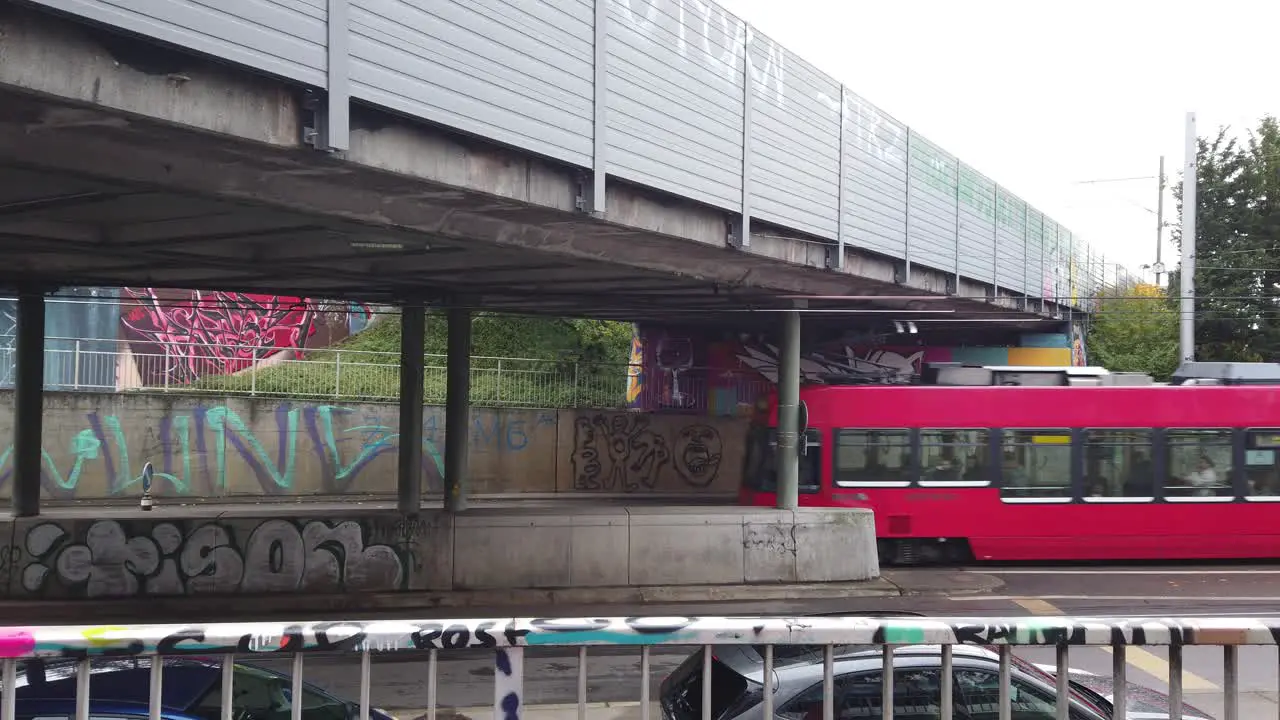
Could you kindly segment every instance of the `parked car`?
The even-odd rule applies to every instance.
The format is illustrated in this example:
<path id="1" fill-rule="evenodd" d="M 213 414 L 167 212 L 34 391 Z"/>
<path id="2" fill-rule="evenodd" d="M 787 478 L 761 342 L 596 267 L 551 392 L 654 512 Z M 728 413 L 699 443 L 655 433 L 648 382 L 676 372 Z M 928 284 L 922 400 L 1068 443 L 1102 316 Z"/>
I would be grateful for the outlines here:
<path id="1" fill-rule="evenodd" d="M 165 659 L 162 687 L 162 714 L 168 720 L 221 720 L 222 665 L 218 659 L 174 657 Z M 151 661 L 146 658 L 94 659 L 90 668 L 90 720 L 133 720 L 148 717 Z M 59 659 L 51 661 L 25 661 L 20 665 L 16 685 L 16 719 L 21 720 L 73 720 L 75 716 L 77 662 Z M 236 663 L 233 685 L 233 708 L 235 720 L 291 720 L 292 682 L 291 677 L 268 669 Z M 359 717 L 359 705 L 336 697 L 304 682 L 302 697 L 304 720 L 353 720 Z M 370 709 L 370 720 L 397 720 L 381 710 Z M 0 688 L 0 693 L 8 692 L 9 688 Z"/>
<path id="2" fill-rule="evenodd" d="M 714 646 L 713 650 L 711 720 L 774 720 L 763 717 L 763 645 Z M 774 713 L 783 720 L 822 720 L 824 656 L 821 646 L 774 646 Z M 878 720 L 882 715 L 882 649 L 877 646 L 836 646 L 834 662 L 834 717 L 838 720 L 865 718 Z M 939 719 L 941 646 L 915 645 L 894 648 L 894 720 L 935 720 Z M 957 645 L 953 653 L 954 717 L 958 720 L 996 720 L 999 716 L 999 655 L 990 648 Z M 1054 720 L 1056 716 L 1056 669 L 1031 663 L 1015 656 L 1012 661 L 1012 720 Z M 663 720 L 701 720 L 703 649 L 687 658 L 661 685 L 660 698 Z M 1112 720 L 1111 678 L 1069 669 L 1072 720 Z M 1129 682 L 1127 702 L 1129 720 L 1168 720 L 1170 699 L 1161 692 Z M 1184 720 L 1213 720 L 1209 715 L 1184 703 Z"/>

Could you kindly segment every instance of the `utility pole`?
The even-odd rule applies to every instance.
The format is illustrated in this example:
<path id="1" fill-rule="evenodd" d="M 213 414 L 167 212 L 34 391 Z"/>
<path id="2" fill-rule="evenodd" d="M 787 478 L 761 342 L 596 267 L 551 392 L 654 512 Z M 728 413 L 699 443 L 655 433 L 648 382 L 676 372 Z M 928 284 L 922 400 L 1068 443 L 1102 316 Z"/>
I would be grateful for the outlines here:
<path id="1" fill-rule="evenodd" d="M 1163 227 L 1164 227 L 1163 215 L 1164 199 L 1166 186 L 1165 167 L 1165 157 L 1161 155 L 1159 161 L 1157 219 L 1157 240 L 1155 258 L 1155 262 L 1152 267 L 1155 277 L 1155 284 L 1157 288 L 1161 286 L 1161 276 L 1165 273 L 1165 268 L 1162 262 Z"/>
<path id="2" fill-rule="evenodd" d="M 1181 288 L 1180 346 L 1182 362 L 1193 362 L 1195 357 L 1195 289 L 1194 280 L 1196 256 L 1197 160 L 1198 142 L 1195 113 L 1188 112 L 1186 118 L 1186 162 L 1184 174 L 1183 189 L 1180 284 Z"/>

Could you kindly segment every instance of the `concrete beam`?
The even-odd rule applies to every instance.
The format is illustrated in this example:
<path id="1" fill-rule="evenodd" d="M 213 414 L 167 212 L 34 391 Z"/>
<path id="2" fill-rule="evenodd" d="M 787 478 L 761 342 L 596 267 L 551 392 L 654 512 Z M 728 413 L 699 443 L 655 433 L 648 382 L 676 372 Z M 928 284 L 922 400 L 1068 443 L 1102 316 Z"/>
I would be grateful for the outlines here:
<path id="1" fill-rule="evenodd" d="M 608 188 L 608 213 L 603 222 L 577 211 L 583 190 L 583 171 L 369 110 L 353 113 L 350 150 L 342 161 L 319 153 L 298 153 L 306 115 L 299 88 L 166 49 L 163 63 L 145 67 L 112 53 L 103 33 L 51 16 L 10 7 L 0 14 L 0 86 L 71 102 L 5 102 L 0 112 L 0 158 L 80 174 L 253 203 L 264 203 L 312 215 L 408 229 L 465 243 L 484 243 L 613 263 L 733 286 L 753 286 L 785 293 L 859 294 L 901 292 L 894 284 L 896 262 L 851 248 L 842 271 L 825 269 L 834 244 L 757 226 L 749 251 L 727 249 L 731 213 L 618 182 Z M 911 278 L 914 289 L 944 294 L 947 275 L 920 269 Z"/>

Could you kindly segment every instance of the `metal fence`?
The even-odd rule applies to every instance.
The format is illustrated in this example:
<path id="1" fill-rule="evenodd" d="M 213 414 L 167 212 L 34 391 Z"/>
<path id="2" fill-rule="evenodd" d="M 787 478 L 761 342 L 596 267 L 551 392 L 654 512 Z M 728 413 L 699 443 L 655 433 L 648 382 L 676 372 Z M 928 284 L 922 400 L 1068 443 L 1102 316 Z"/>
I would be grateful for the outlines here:
<path id="1" fill-rule="evenodd" d="M 399 398 L 399 357 L 397 353 L 327 349 L 283 349 L 272 347 L 170 342 L 143 353 L 126 340 L 47 337 L 45 353 L 45 384 L 48 389 L 107 392 L 198 393 L 298 398 L 391 401 Z M 611 409 L 628 407 L 633 399 L 644 407 L 702 412 L 708 409 L 711 381 L 705 368 L 686 368 L 671 382 L 647 382 L 639 365 L 582 362 L 567 360 L 471 356 L 471 403 L 484 406 L 595 408 Z M 447 373 L 445 355 L 424 355 L 424 403 L 444 404 Z M 716 378 L 717 386 L 732 385 L 742 404 L 749 404 L 773 386 L 756 372 L 742 372 L 727 381 L 721 371 Z M 13 367 L 14 337 L 0 335 L 0 369 Z M 11 384 L 11 378 L 0 376 L 0 384 Z"/>
<path id="2" fill-rule="evenodd" d="M 1126 678 L 1126 653 L 1140 646 L 1165 646 L 1169 659 L 1168 717 L 1193 716 L 1183 702 L 1182 657 L 1185 646 L 1218 646 L 1223 654 L 1225 720 L 1239 720 L 1239 653 L 1242 645 L 1276 646 L 1280 621 L 1242 618 L 1131 620 L 1048 618 L 933 619 L 918 617 L 629 617 L 291 622 L 116 626 L 0 628 L 2 666 L 0 720 L 30 717 L 90 718 L 179 717 L 162 690 L 170 679 L 189 685 L 191 668 L 217 676 L 200 708 L 211 720 L 255 718 L 382 720 L 388 716 L 372 706 L 373 655 L 421 656 L 428 699 L 425 720 L 436 720 L 440 657 L 468 650 L 493 650 L 493 720 L 519 720 L 528 708 L 524 694 L 526 650 L 573 648 L 577 655 L 577 718 L 586 718 L 588 657 L 592 648 L 630 646 L 637 650 L 641 678 L 636 687 L 641 720 L 727 720 L 733 717 L 932 719 L 1122 720 L 1127 717 L 1151 717 L 1152 695 L 1137 692 Z M 347 655 L 359 669 L 358 699 L 333 698 L 304 683 L 307 657 L 328 654 Z M 1073 649 L 1088 646 L 1106 649 L 1114 656 L 1110 688 L 1082 687 L 1068 671 Z M 656 686 L 651 675 L 651 647 L 688 645 L 690 656 Z M 264 675 L 253 663 L 281 657 L 291 659 L 291 673 L 275 675 L 276 691 L 258 689 Z M 1048 668 L 1025 661 L 1013 651 L 1020 646 L 1054 647 L 1057 663 Z M 48 705 L 54 697 L 65 697 L 68 706 L 59 710 Z M 37 682 L 46 684 L 38 692 L 22 690 Z M 270 702 L 267 711 L 250 706 Z"/>

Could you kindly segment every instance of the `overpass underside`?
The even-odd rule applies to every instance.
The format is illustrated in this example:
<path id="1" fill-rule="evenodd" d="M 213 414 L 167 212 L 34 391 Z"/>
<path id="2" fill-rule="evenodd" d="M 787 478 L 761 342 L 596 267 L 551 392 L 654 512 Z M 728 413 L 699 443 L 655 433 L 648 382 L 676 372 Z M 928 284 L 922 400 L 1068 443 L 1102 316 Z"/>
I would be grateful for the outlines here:
<path id="1" fill-rule="evenodd" d="M 601 219 L 590 214 L 590 183 L 575 169 L 363 107 L 352 110 L 351 149 L 341 155 L 315 150 L 306 140 L 322 121 L 309 94 L 300 88 L 166 48 L 18 7 L 0 8 L 5 61 L 0 67 L 0 246 L 0 283 L 205 288 L 398 302 L 410 298 L 492 310 L 622 319 L 745 324 L 744 309 L 792 307 L 790 295 L 858 296 L 837 305 L 846 310 L 898 310 L 893 319 L 1005 320 L 1028 325 L 1067 313 L 1052 302 L 1000 296 L 989 286 L 849 248 L 843 269 L 835 270 L 834 245 L 757 223 L 749 249 L 733 248 L 731 214 L 616 181 L 607 185 L 608 213 Z"/>

